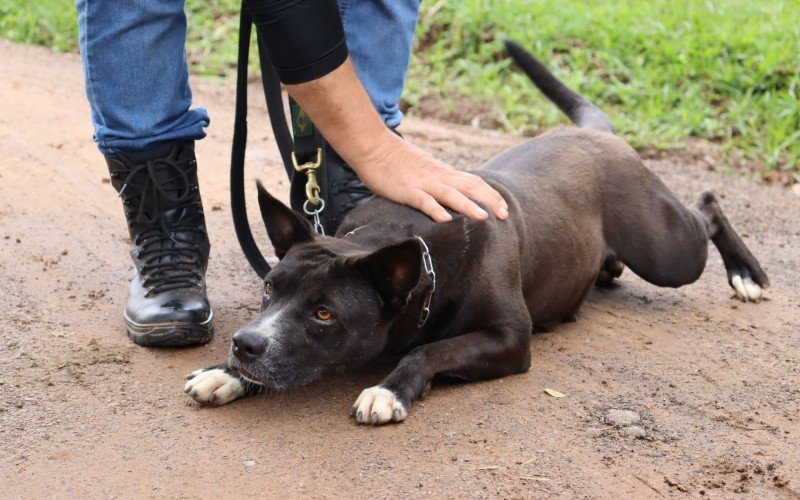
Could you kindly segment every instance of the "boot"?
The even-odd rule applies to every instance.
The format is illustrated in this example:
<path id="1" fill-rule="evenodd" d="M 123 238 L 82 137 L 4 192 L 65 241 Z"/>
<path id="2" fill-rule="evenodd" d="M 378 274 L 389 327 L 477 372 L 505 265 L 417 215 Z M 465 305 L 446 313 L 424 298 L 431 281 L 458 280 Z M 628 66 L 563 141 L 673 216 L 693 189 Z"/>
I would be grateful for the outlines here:
<path id="1" fill-rule="evenodd" d="M 180 141 L 165 144 L 147 152 L 121 154 L 106 158 L 113 186 L 122 199 L 131 239 L 131 254 L 135 267 L 124 317 L 128 336 L 137 344 L 145 346 L 185 346 L 205 343 L 213 337 L 212 312 L 207 299 L 205 277 L 210 248 L 199 191 L 193 141 Z"/>

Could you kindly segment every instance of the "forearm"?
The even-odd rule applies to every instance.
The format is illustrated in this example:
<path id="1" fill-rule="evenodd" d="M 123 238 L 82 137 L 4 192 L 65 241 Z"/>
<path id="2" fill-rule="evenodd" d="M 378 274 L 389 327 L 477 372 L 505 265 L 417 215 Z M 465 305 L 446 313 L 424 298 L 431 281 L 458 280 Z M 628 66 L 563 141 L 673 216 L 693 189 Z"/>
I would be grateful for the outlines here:
<path id="1" fill-rule="evenodd" d="M 367 164 L 377 157 L 384 158 L 392 153 L 393 149 L 400 146 L 402 140 L 387 128 L 373 107 L 371 101 L 360 83 L 349 58 L 345 63 L 327 75 L 307 83 L 286 86 L 287 91 L 313 120 L 326 139 L 341 156 L 360 174 Z"/>
<path id="2" fill-rule="evenodd" d="M 326 139 L 374 193 L 418 209 L 440 222 L 451 218 L 442 205 L 481 221 L 489 215 L 472 200 L 483 202 L 500 219 L 507 218 L 507 205 L 500 195 L 479 177 L 456 170 L 394 134 L 385 126 L 372 104 L 348 59 L 343 27 L 336 0 L 245 0 L 245 5 L 255 24 L 281 80 Z"/>

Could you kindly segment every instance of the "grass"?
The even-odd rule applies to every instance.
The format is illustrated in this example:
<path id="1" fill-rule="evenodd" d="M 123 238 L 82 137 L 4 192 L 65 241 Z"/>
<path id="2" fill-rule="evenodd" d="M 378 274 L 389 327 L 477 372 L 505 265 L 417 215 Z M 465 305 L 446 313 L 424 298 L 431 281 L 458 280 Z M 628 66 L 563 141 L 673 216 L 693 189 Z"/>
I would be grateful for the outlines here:
<path id="1" fill-rule="evenodd" d="M 714 142 L 730 158 L 743 156 L 753 172 L 800 170 L 800 0 L 652 0 L 644 3 L 625 0 L 574 0 L 560 4 L 539 0 L 430 0 L 423 3 L 418 31 L 418 46 L 410 67 L 405 100 L 411 114 L 427 114 L 433 109 L 438 116 L 461 121 L 477 112 L 486 124 L 514 133 L 532 133 L 565 120 L 504 57 L 501 41 L 507 37 L 518 41 L 551 66 L 559 77 L 607 110 L 621 134 L 637 147 L 680 148 L 691 138 Z M 234 68 L 238 0 L 186 0 L 190 26 L 188 52 L 194 73 L 229 78 Z M 0 0 L 0 35 L 18 41 L 48 45 L 58 50 L 75 50 L 77 37 L 73 4 L 67 0 Z"/>

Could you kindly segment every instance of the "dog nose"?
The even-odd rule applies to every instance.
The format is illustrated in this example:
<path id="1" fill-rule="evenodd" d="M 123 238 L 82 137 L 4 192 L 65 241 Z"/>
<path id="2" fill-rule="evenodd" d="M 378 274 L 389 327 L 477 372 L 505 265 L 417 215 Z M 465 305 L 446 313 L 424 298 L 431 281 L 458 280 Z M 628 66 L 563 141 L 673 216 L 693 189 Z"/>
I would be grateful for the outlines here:
<path id="1" fill-rule="evenodd" d="M 234 334 L 232 339 L 233 343 L 233 353 L 241 362 L 253 362 L 266 351 L 267 341 L 264 336 L 252 331 L 246 330 L 239 330 Z"/>

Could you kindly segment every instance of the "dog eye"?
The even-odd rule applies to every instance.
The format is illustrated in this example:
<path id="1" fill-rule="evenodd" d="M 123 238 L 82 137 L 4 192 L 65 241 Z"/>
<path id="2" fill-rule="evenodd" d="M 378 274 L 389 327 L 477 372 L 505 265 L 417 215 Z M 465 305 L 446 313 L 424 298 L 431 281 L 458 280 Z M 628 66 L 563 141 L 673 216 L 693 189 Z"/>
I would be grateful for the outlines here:
<path id="1" fill-rule="evenodd" d="M 319 307 L 314 314 L 316 318 L 322 321 L 329 321 L 333 319 L 333 314 L 328 308 L 324 307 Z"/>

